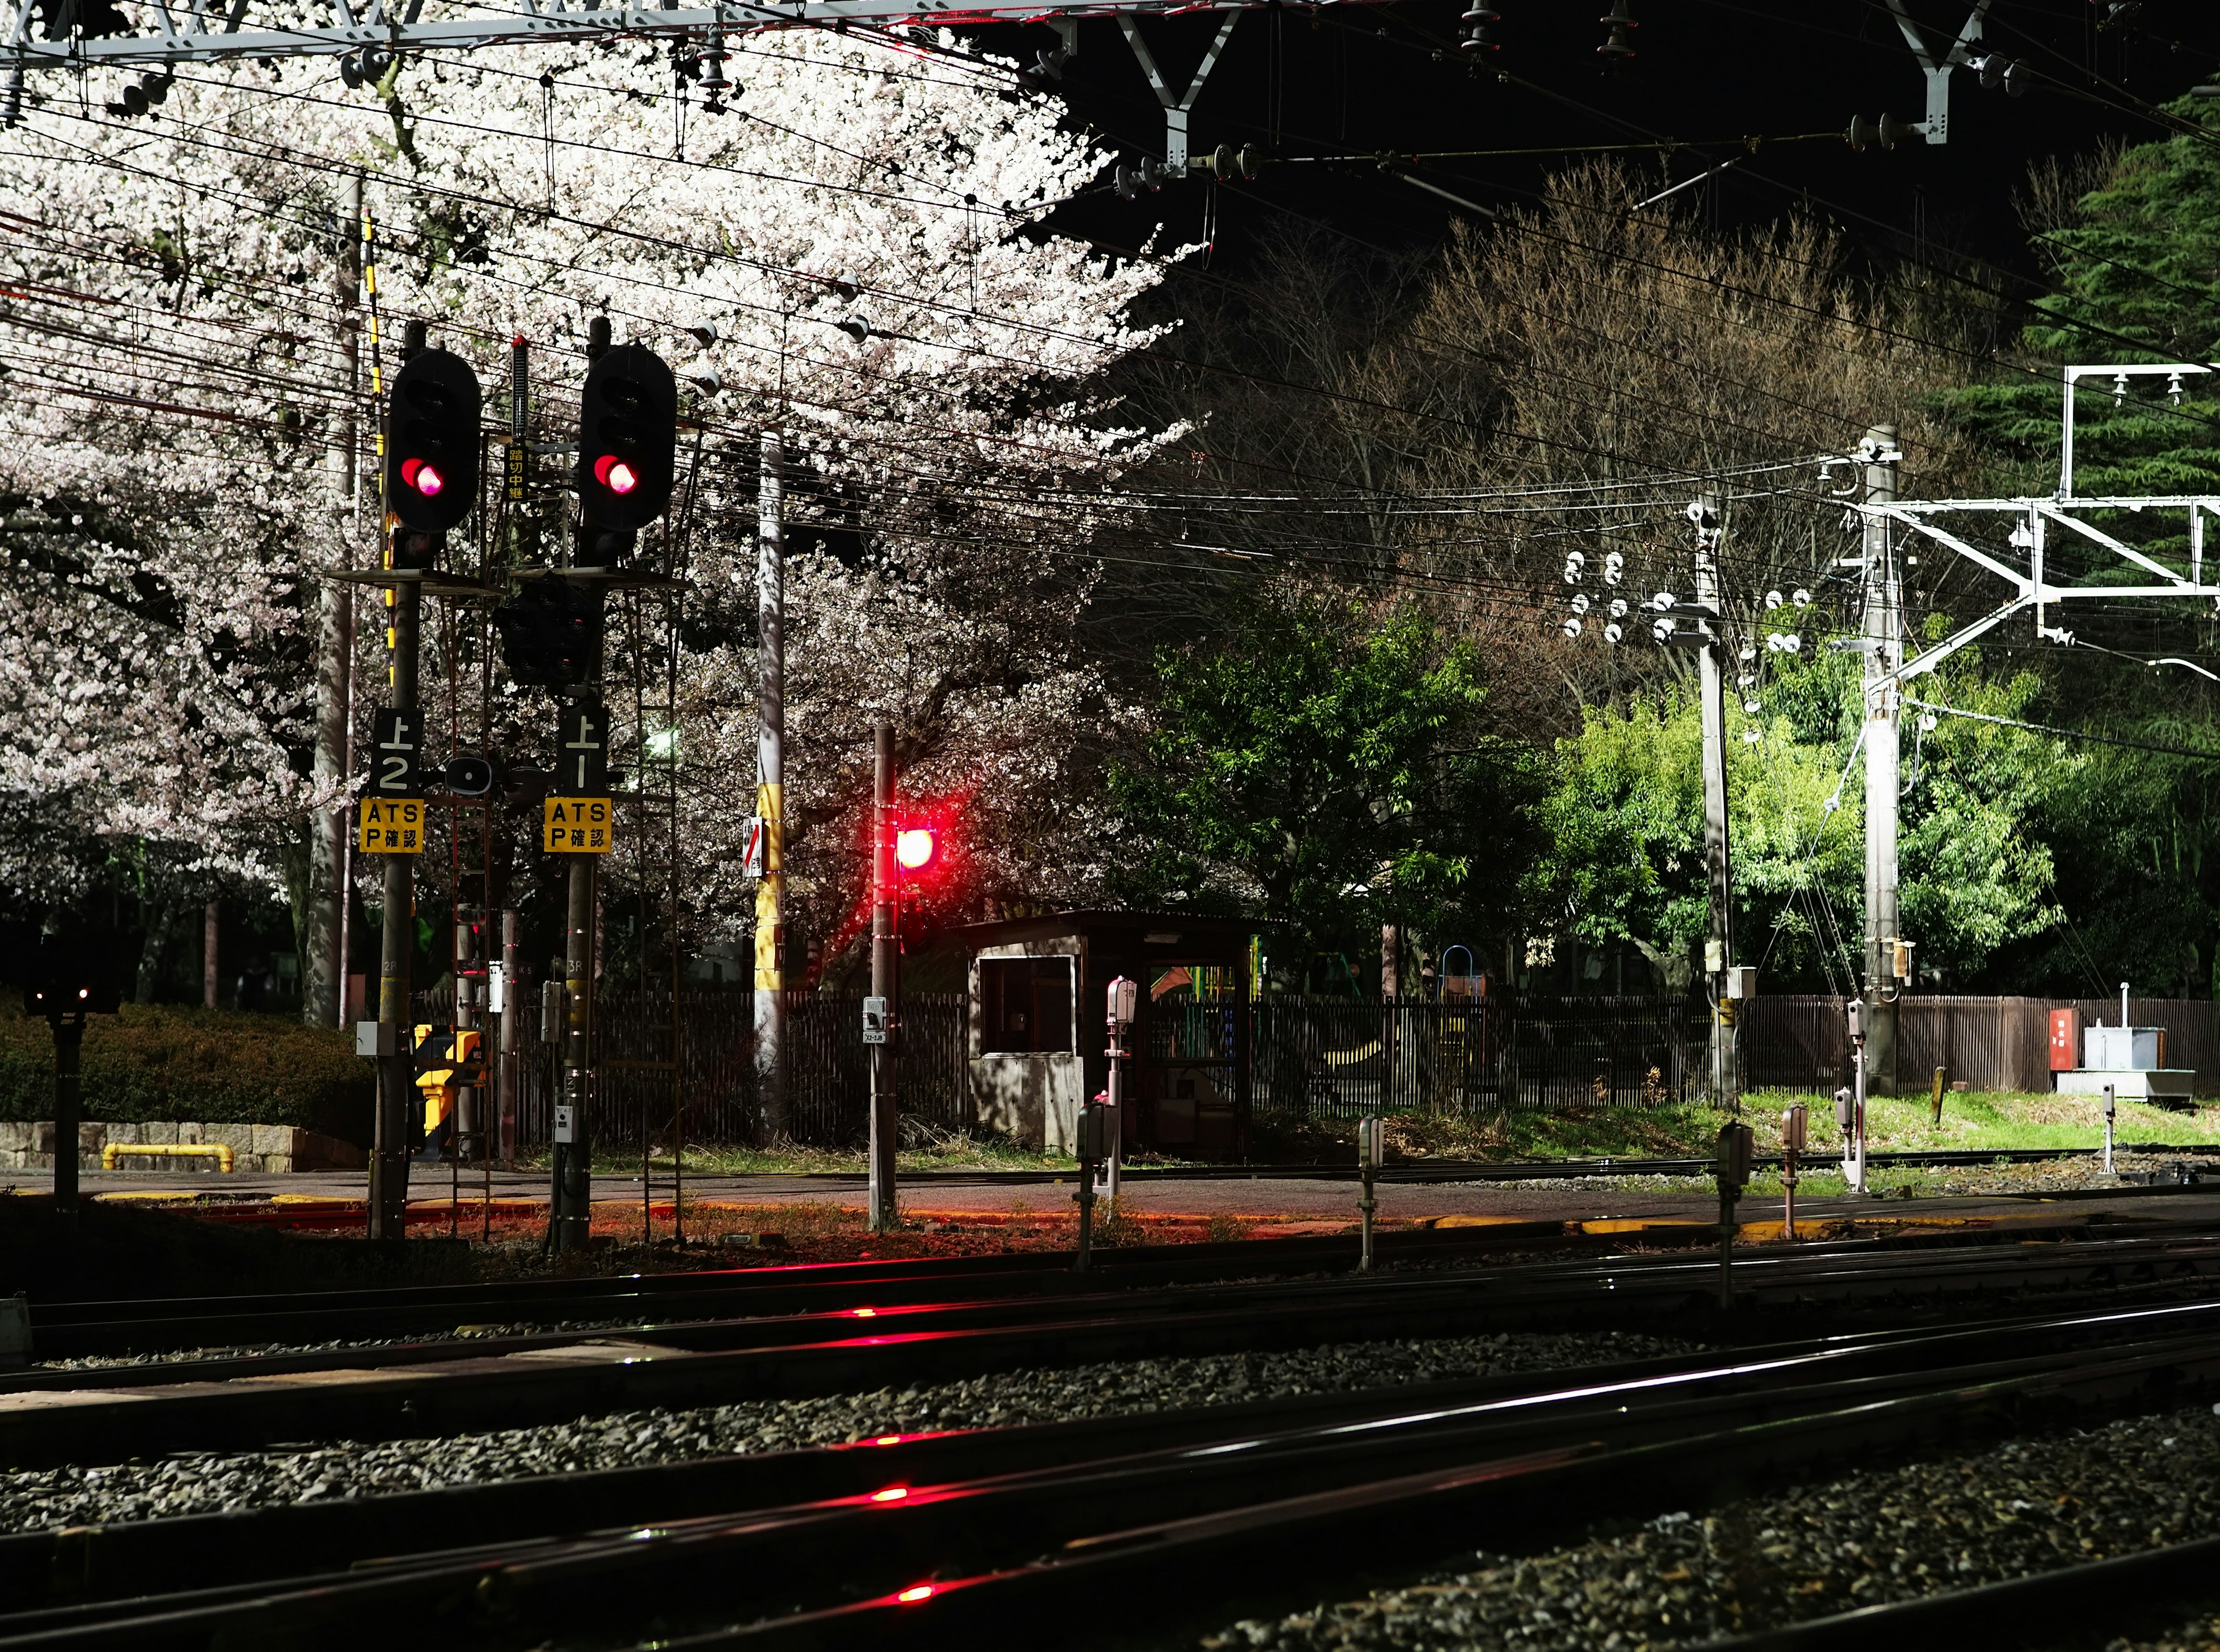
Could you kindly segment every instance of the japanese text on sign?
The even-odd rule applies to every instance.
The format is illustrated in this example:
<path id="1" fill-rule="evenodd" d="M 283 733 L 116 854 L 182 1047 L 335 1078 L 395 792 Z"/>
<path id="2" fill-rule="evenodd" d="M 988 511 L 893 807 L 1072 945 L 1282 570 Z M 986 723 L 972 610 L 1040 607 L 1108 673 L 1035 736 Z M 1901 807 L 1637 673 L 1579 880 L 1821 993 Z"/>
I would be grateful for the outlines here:
<path id="1" fill-rule="evenodd" d="M 422 852 L 424 846 L 424 804 L 421 799 L 366 797 L 361 800 L 358 845 L 361 852 L 414 854 Z"/>
<path id="2" fill-rule="evenodd" d="M 545 801 L 543 820 L 543 849 L 548 852 L 608 853 L 614 847 L 613 805 L 609 798 L 549 797 Z"/>

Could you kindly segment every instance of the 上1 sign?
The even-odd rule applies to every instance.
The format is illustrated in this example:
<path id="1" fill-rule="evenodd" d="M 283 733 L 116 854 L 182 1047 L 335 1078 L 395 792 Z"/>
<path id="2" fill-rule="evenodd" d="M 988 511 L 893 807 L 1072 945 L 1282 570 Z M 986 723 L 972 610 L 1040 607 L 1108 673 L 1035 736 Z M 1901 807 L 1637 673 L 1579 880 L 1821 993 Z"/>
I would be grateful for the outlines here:
<path id="1" fill-rule="evenodd" d="M 424 804 L 421 799 L 371 797 L 364 797 L 360 802 L 358 847 L 361 852 L 414 854 L 422 852 L 424 846 Z"/>
<path id="2" fill-rule="evenodd" d="M 550 853 L 608 853 L 614 849 L 613 801 L 606 797 L 550 797 L 545 800 L 543 820 L 543 850 Z"/>

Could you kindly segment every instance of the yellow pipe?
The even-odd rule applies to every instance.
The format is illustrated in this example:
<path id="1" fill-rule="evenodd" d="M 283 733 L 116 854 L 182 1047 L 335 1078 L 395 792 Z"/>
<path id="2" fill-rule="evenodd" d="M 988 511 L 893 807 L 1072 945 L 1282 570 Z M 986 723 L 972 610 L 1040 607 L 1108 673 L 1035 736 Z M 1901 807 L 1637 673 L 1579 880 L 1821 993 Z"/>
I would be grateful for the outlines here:
<path id="1" fill-rule="evenodd" d="M 108 1144 L 103 1149 L 103 1169 L 115 1170 L 119 1156 L 125 1155 L 166 1156 L 215 1156 L 220 1173 L 230 1173 L 234 1168 L 234 1149 L 229 1144 Z"/>

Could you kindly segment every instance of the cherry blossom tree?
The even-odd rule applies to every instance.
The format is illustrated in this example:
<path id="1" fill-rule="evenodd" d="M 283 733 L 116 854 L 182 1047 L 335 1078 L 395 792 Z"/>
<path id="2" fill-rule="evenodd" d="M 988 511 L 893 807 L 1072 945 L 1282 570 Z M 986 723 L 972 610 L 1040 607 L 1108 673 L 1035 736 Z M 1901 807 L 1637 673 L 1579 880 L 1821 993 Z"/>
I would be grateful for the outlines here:
<path id="1" fill-rule="evenodd" d="M 499 412 L 513 336 L 533 346 L 533 438 L 546 443 L 570 422 L 591 318 L 673 358 L 689 382 L 673 546 L 651 529 L 641 558 L 686 564 L 678 745 L 703 936 L 745 929 L 748 903 L 722 853 L 753 780 L 756 453 L 764 428 L 783 431 L 789 455 L 789 803 L 825 823 L 797 851 L 798 886 L 840 904 L 870 722 L 894 716 L 920 784 L 970 799 L 977 888 L 1082 890 L 1094 852 L 1079 776 L 1093 732 L 1116 716 L 1076 646 L 1104 483 L 1151 447 L 1098 390 L 1104 370 L 1150 338 L 1123 318 L 1157 272 L 1046 233 L 1044 215 L 1091 181 L 1102 157 L 1008 73 L 914 41 L 790 31 L 734 40 L 721 66 L 734 90 L 713 109 L 702 61 L 639 44 L 403 60 L 376 84 L 350 89 L 327 61 L 187 66 L 143 118 L 109 112 L 134 74 L 45 83 L 0 147 L 6 295 L 0 297 L 0 884 L 22 898 L 65 899 L 99 878 L 121 841 L 155 845 L 196 875 L 298 892 L 305 826 L 348 782 L 313 763 L 319 604 L 332 566 L 372 564 L 377 522 L 370 393 L 409 319 L 475 364 Z M 496 689 L 495 738 L 521 753 L 552 733 L 544 695 Z M 357 729 L 383 697 L 380 631 L 365 594 L 354 667 Z M 552 556 L 568 529 L 552 518 L 535 538 L 455 546 L 456 563 Z M 475 659 L 427 619 L 426 683 Z M 347 297 L 364 205 L 376 297 Z M 611 625 L 611 701 L 635 664 Z M 541 457 L 539 486 L 558 491 L 560 458 Z"/>

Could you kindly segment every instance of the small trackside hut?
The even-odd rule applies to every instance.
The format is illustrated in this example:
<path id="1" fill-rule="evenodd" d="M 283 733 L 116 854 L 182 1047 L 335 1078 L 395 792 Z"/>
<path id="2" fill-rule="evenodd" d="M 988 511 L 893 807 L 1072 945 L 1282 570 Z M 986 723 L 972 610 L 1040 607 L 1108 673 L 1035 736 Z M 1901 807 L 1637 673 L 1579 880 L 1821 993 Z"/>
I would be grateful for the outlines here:
<path id="1" fill-rule="evenodd" d="M 976 1121 L 1039 1151 L 1072 1152 L 1080 1106 L 1107 1088 L 1107 993 L 1110 982 L 1122 975 L 1138 982 L 1138 1014 L 1126 1046 L 1132 1053 L 1122 1134 L 1126 1153 L 1153 1152 L 1180 1158 L 1232 1159 L 1245 1156 L 1249 1137 L 1255 922 L 1243 920 L 1116 911 L 1076 911 L 970 925 L 959 932 L 969 954 L 969 1065 L 970 1094 Z"/>

